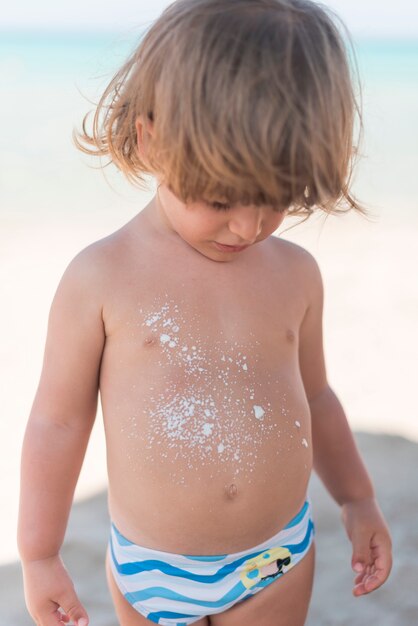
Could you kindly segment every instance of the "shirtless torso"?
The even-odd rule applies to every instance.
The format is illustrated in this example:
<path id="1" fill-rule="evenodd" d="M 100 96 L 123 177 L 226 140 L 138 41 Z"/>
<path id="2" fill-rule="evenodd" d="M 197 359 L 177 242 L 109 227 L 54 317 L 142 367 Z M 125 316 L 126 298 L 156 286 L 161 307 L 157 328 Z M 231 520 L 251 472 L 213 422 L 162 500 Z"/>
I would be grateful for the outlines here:
<path id="1" fill-rule="evenodd" d="M 241 551 L 261 542 L 278 532 L 302 507 L 312 466 L 310 413 L 298 362 L 298 330 L 308 304 L 298 261 L 304 250 L 290 242 L 272 236 L 231 263 L 215 263 L 178 239 L 162 239 L 144 210 L 120 230 L 98 243 L 109 259 L 103 315 L 106 337 L 100 372 L 100 391 L 107 445 L 110 515 L 117 528 L 132 541 L 140 545 L 174 553 L 211 554 Z"/>

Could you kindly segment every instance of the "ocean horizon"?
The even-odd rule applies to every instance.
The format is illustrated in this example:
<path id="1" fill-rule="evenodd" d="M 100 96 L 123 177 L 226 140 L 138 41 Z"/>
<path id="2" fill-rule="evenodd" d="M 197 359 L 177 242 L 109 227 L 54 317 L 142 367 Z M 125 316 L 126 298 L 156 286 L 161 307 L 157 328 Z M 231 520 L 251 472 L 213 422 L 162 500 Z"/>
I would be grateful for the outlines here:
<path id="1" fill-rule="evenodd" d="M 74 127 L 80 128 L 82 117 L 90 110 L 104 88 L 139 40 L 149 21 L 121 32 L 85 31 L 0 31 L 0 65 L 4 93 L 8 95 L 0 102 L 0 113 L 9 122 L 3 127 L 0 151 L 0 212 L 17 213 L 44 209 L 50 205 L 56 184 L 66 187 L 71 197 L 64 204 L 69 207 L 76 193 L 81 203 L 91 201 L 91 185 L 96 186 L 96 180 L 84 171 L 86 159 L 72 144 L 71 134 Z M 382 38 L 357 38 L 351 35 L 358 65 L 364 120 L 364 134 L 360 148 L 362 156 L 356 168 L 353 190 L 364 201 L 373 205 L 377 213 L 390 211 L 395 202 L 397 211 L 408 212 L 416 209 L 416 194 L 413 188 L 416 169 L 416 146 L 418 142 L 418 123 L 416 113 L 418 106 L 418 39 Z M 17 170 L 32 189 L 30 210 L 27 204 L 27 196 L 15 180 Z M 123 182 L 119 186 L 120 175 L 113 173 L 119 191 L 130 197 L 129 186 Z M 74 187 L 65 172 L 79 173 L 80 187 Z M 33 156 L 38 159 L 34 168 Z M 49 180 L 45 176 L 45 171 L 50 173 Z"/>

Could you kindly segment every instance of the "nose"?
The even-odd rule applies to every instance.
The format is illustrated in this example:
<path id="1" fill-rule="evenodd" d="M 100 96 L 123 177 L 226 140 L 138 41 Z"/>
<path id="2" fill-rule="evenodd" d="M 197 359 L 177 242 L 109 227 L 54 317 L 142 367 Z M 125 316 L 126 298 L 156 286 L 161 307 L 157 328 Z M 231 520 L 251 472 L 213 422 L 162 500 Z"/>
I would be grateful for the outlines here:
<path id="1" fill-rule="evenodd" d="M 232 209 L 228 225 L 230 232 L 239 237 L 241 241 L 236 243 L 237 245 L 246 244 L 251 244 L 256 240 L 262 229 L 262 212 L 261 207 L 249 206 L 241 206 L 234 209 Z"/>

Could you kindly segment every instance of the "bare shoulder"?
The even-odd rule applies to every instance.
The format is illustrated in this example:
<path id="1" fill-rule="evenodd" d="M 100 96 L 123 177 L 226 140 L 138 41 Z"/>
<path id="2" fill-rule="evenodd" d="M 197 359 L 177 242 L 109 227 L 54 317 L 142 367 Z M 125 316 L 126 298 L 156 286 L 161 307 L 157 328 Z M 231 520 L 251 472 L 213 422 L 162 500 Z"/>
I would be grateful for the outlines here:
<path id="1" fill-rule="evenodd" d="M 66 269 L 65 273 L 70 274 L 77 278 L 80 282 L 91 289 L 91 293 L 105 291 L 109 287 L 112 282 L 112 276 L 115 269 L 121 262 L 128 245 L 129 233 L 124 227 L 108 235 L 89 244 L 78 252 L 70 261 Z"/>
<path id="2" fill-rule="evenodd" d="M 117 256 L 118 245 L 115 241 L 115 234 L 108 236 L 93 242 L 83 248 L 69 261 L 62 274 L 56 289 L 52 302 L 49 317 L 50 334 L 57 336 L 61 333 L 63 327 L 69 323 L 69 316 L 72 320 L 71 328 L 75 329 L 79 324 L 79 331 L 84 324 L 84 332 L 91 336 L 96 335 L 98 342 L 103 332 L 103 310 L 111 290 L 111 268 Z"/>
<path id="3" fill-rule="evenodd" d="M 127 234 L 123 227 L 100 239 L 93 241 L 78 252 L 72 261 L 73 263 L 82 265 L 91 266 L 91 270 L 99 270 L 102 265 L 113 261 L 120 251 L 123 246 L 124 241 L 127 237 Z"/>
<path id="4" fill-rule="evenodd" d="M 105 336 L 109 338 L 115 327 L 115 314 L 119 309 L 125 292 L 125 288 L 131 281 L 137 279 L 139 269 L 142 265 L 142 254 L 137 251 L 141 249 L 135 236 L 135 231 L 129 222 L 119 229 L 100 239 L 94 241 L 79 251 L 69 263 L 62 277 L 57 293 L 66 293 L 66 302 L 73 301 L 78 303 L 78 310 L 83 312 L 84 318 L 95 319 L 99 328 L 99 324 Z"/>
<path id="5" fill-rule="evenodd" d="M 306 289 L 308 294 L 318 290 L 322 290 L 322 280 L 320 268 L 318 262 L 313 255 L 304 247 L 291 241 L 278 237 L 271 237 L 272 248 L 275 254 L 281 262 L 286 264 L 286 268 L 295 280 Z"/>

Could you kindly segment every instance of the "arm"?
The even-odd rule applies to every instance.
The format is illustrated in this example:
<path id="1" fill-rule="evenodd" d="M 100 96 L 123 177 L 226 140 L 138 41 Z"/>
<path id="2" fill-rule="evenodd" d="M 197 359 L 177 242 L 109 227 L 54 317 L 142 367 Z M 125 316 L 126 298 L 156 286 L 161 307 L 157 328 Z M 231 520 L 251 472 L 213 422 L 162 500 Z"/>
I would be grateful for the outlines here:
<path id="1" fill-rule="evenodd" d="M 336 502 L 341 506 L 348 502 L 375 497 L 373 485 L 359 452 L 342 406 L 334 391 L 328 386 L 308 403 L 311 410 L 314 469 Z"/>
<path id="2" fill-rule="evenodd" d="M 22 449 L 20 498 L 18 528 L 18 546 L 23 568 L 26 600 L 32 617 L 41 624 L 49 624 L 43 612 L 56 613 L 59 606 L 70 611 L 70 618 L 86 617 L 85 612 L 74 599 L 71 582 L 59 558 L 59 551 L 63 541 L 74 492 L 97 410 L 100 363 L 105 340 L 98 286 L 100 282 L 94 246 L 90 246 L 74 258 L 62 276 L 51 305 L 43 364 L 40 380 L 26 428 Z M 40 584 L 45 580 L 45 590 Z"/>
<path id="3" fill-rule="evenodd" d="M 329 492 L 342 509 L 341 514 L 349 537 L 353 544 L 352 567 L 361 573 L 357 578 L 353 594 L 358 595 L 371 591 L 381 585 L 389 574 L 391 563 L 390 551 L 391 547 L 388 529 L 376 501 L 373 485 L 359 452 L 342 406 L 327 380 L 323 346 L 322 323 L 324 296 L 323 284 L 319 268 L 313 257 L 308 254 L 304 273 L 308 305 L 300 328 L 299 355 L 300 369 L 311 413 L 314 468 Z M 366 584 L 366 579 L 369 574 L 375 578 Z M 361 568 L 356 567 L 357 563 L 364 564 Z"/>

